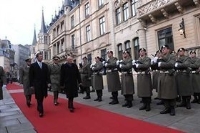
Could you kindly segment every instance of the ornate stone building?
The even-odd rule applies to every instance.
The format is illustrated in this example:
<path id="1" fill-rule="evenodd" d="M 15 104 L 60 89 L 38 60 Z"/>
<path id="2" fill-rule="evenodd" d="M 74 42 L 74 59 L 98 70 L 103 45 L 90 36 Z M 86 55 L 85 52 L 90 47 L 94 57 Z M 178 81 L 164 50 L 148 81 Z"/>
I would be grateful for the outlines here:
<path id="1" fill-rule="evenodd" d="M 178 48 L 183 47 L 189 50 L 195 50 L 200 56 L 200 4 L 200 0 L 65 0 L 58 13 L 57 12 L 46 30 L 41 30 L 39 35 L 40 41 L 36 44 L 44 47 L 37 47 L 36 51 L 40 49 L 44 51 L 45 59 L 51 60 L 54 54 L 61 57 L 61 62 L 64 62 L 67 54 L 72 54 L 75 58 L 78 64 L 84 56 L 87 56 L 89 60 L 93 62 L 95 56 L 100 56 L 106 59 L 106 52 L 109 50 L 113 50 L 115 55 L 120 59 L 122 58 L 122 51 L 127 50 L 131 52 L 133 58 L 138 59 L 138 52 L 139 48 L 146 48 L 150 58 L 162 45 L 168 44 L 173 50 L 177 51 Z M 41 31 L 48 31 L 42 33 Z"/>

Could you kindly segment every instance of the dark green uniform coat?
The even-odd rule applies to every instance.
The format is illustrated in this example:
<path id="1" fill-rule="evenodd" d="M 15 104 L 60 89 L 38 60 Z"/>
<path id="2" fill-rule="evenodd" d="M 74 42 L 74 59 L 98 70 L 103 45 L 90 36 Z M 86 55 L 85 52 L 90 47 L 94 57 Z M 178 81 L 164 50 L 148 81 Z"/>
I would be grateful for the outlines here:
<path id="1" fill-rule="evenodd" d="M 110 92 L 114 92 L 120 90 L 121 90 L 120 79 L 119 80 L 119 75 L 116 64 L 117 58 L 113 57 L 109 59 L 108 58 L 106 69 L 107 70 L 106 73 L 107 77 L 108 91 Z"/>
<path id="2" fill-rule="evenodd" d="M 59 91 L 60 89 L 60 76 L 61 66 L 62 65 L 58 64 L 53 63 L 55 64 L 50 64 L 49 67 L 50 80 L 51 84 L 51 90 L 54 91 Z"/>
<path id="3" fill-rule="evenodd" d="M 122 92 L 121 90 L 122 95 L 133 94 L 135 93 L 134 89 L 134 85 L 132 71 L 132 60 L 130 57 L 129 59 L 125 59 L 122 61 L 124 61 L 122 66 L 121 69 L 121 80 Z"/>
<path id="4" fill-rule="evenodd" d="M 30 95 L 34 93 L 32 89 L 30 89 L 30 84 L 29 75 L 29 71 L 30 67 L 28 66 L 24 66 L 26 67 L 21 67 L 19 71 L 20 81 L 19 81 L 22 85 L 23 83 L 24 95 Z"/>
<path id="5" fill-rule="evenodd" d="M 138 60 L 140 63 L 137 69 L 138 73 L 137 71 L 137 89 L 138 97 L 151 97 L 152 95 L 152 88 L 151 75 L 149 71 L 149 70 L 151 63 L 151 59 L 148 57 L 141 58 L 141 56 Z"/>
<path id="6" fill-rule="evenodd" d="M 174 66 L 176 61 L 176 57 L 175 56 L 171 54 L 166 54 L 168 55 L 164 55 L 163 59 L 161 60 L 163 60 L 160 67 L 159 66 L 160 72 L 158 80 L 158 98 L 163 99 L 175 99 L 177 96 L 177 89 L 175 79 L 174 73 L 175 74 Z"/>
<path id="7" fill-rule="evenodd" d="M 192 86 L 191 81 L 191 75 L 189 70 L 188 69 L 189 65 L 190 67 L 191 62 L 190 58 L 187 56 L 182 56 L 178 58 L 177 62 L 179 62 L 179 64 L 177 68 L 176 66 L 177 71 L 176 72 L 176 78 L 178 93 L 181 96 L 189 96 L 193 94 Z"/>
<path id="8" fill-rule="evenodd" d="M 93 73 L 92 84 L 95 90 L 102 90 L 104 88 L 103 85 L 103 78 L 101 73 L 100 73 L 103 68 L 103 63 L 101 62 L 96 63 L 93 67 L 95 67 L 93 69 Z"/>
<path id="9" fill-rule="evenodd" d="M 92 72 L 90 68 L 90 64 L 88 63 L 84 64 L 83 65 L 83 66 L 80 70 L 81 75 L 82 85 L 84 87 L 90 87 L 91 85 L 91 78 Z"/>
<path id="10" fill-rule="evenodd" d="M 190 66 L 192 70 L 192 76 L 191 74 L 192 80 L 192 84 L 193 92 L 196 93 L 200 93 L 200 75 L 199 71 L 200 63 L 200 59 L 195 57 L 196 58 L 191 58 L 191 62 Z"/>

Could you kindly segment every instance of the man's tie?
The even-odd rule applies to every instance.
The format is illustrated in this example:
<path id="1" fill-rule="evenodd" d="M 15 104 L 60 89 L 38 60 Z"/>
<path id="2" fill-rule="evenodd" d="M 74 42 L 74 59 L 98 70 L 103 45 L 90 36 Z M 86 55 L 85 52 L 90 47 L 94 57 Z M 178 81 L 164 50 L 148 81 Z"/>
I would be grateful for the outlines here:
<path id="1" fill-rule="evenodd" d="M 42 64 L 43 63 L 39 62 L 39 65 L 42 70 Z"/>

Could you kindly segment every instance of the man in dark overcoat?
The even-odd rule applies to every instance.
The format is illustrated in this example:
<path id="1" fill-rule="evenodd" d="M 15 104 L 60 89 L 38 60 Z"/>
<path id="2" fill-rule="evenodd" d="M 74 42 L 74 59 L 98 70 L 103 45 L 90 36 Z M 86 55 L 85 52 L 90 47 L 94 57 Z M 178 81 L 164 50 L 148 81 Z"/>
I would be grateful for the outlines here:
<path id="1" fill-rule="evenodd" d="M 41 53 L 37 53 L 36 56 L 36 62 L 31 64 L 29 72 L 30 87 L 33 88 L 34 88 L 35 93 L 35 97 L 37 100 L 37 109 L 39 113 L 39 117 L 43 117 L 44 113 L 43 102 L 44 98 L 48 97 L 47 96 L 47 87 L 50 87 L 50 78 L 47 64 L 46 64 L 42 62 L 43 58 L 43 54 Z"/>
<path id="2" fill-rule="evenodd" d="M 31 98 L 33 93 L 34 93 L 32 89 L 30 87 L 29 75 L 29 71 L 31 63 L 31 59 L 29 58 L 24 61 L 26 62 L 25 66 L 20 68 L 19 73 L 20 79 L 19 77 L 20 81 L 19 79 L 20 84 L 23 84 L 24 94 L 26 99 L 26 103 L 29 108 L 31 105 Z"/>
<path id="3" fill-rule="evenodd" d="M 190 66 L 191 70 L 192 86 L 194 94 L 193 93 L 194 99 L 192 101 L 192 103 L 196 103 L 200 104 L 200 59 L 196 57 L 196 53 L 195 51 L 191 51 L 190 54 L 191 62 Z"/>
<path id="4" fill-rule="evenodd" d="M 165 107 L 165 109 L 164 110 L 159 113 L 161 114 L 165 114 L 170 113 L 171 116 L 174 116 L 175 114 L 175 109 L 177 93 L 177 89 L 175 79 L 175 72 L 174 67 L 176 60 L 176 56 L 172 54 L 170 54 L 170 49 L 168 45 L 165 45 L 161 47 L 161 50 L 163 55 L 160 59 L 158 63 L 158 65 L 160 72 L 158 80 L 158 98 L 162 99 L 164 103 Z"/>
<path id="5" fill-rule="evenodd" d="M 190 100 L 193 93 L 191 78 L 190 69 L 189 69 L 191 62 L 191 58 L 190 58 L 187 56 L 185 56 L 185 50 L 184 48 L 180 48 L 179 50 L 178 48 L 178 56 L 177 60 L 175 64 L 176 74 L 176 78 L 178 93 L 181 97 L 182 99 L 181 103 L 176 106 L 181 107 L 186 107 L 187 109 L 191 109 Z"/>
<path id="6" fill-rule="evenodd" d="M 73 99 L 76 97 L 78 97 L 78 88 L 80 84 L 81 86 L 81 77 L 79 72 L 78 67 L 74 62 L 73 64 L 73 58 L 70 56 L 68 56 L 67 59 L 67 63 L 63 64 L 61 67 L 61 73 L 60 82 L 61 86 L 65 88 L 66 96 L 68 99 L 68 107 L 70 111 L 70 112 L 74 112 L 74 108 L 75 110 L 73 103 Z"/>
<path id="7" fill-rule="evenodd" d="M 5 72 L 2 66 L 0 66 L 0 100 L 4 99 L 3 98 L 3 89 L 6 88 L 6 83 L 7 85 L 6 81 L 6 77 Z"/>
<path id="8" fill-rule="evenodd" d="M 121 106 L 124 107 L 130 108 L 132 107 L 133 95 L 135 93 L 134 89 L 134 85 L 132 71 L 132 60 L 129 52 L 128 51 L 124 51 L 123 54 L 123 60 L 121 61 L 117 61 L 117 65 L 119 66 L 119 70 L 121 73 L 121 90 L 122 88 L 121 92 L 123 96 L 124 95 L 126 103 Z"/>
<path id="9" fill-rule="evenodd" d="M 139 49 L 139 54 L 140 56 L 136 62 L 135 60 L 135 67 L 137 74 L 137 93 L 138 97 L 142 98 L 143 106 L 140 107 L 139 110 L 143 110 L 150 111 L 151 109 L 150 105 L 151 101 L 152 91 L 152 86 L 150 70 L 151 63 L 151 59 L 148 57 L 147 56 L 146 49 L 142 48 Z"/>
<path id="10" fill-rule="evenodd" d="M 119 77 L 119 73 L 118 72 L 116 63 L 117 59 L 116 57 L 113 57 L 113 51 L 109 51 L 107 52 L 108 58 L 108 60 L 104 63 L 103 63 L 106 68 L 106 75 L 107 79 L 108 91 L 112 93 L 112 101 L 108 104 L 115 105 L 113 104 L 117 104 L 119 103 L 118 98 L 118 91 L 121 90 L 121 86 Z"/>

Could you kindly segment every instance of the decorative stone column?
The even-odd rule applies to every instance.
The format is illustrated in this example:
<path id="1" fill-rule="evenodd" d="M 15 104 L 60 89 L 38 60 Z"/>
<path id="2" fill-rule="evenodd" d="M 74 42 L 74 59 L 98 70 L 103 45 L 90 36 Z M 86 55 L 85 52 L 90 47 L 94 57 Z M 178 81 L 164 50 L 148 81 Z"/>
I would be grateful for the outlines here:
<path id="1" fill-rule="evenodd" d="M 137 31 L 136 31 L 138 35 L 139 39 L 139 48 L 143 48 L 147 49 L 146 35 L 146 28 L 144 28 L 140 23 L 139 25 Z"/>

